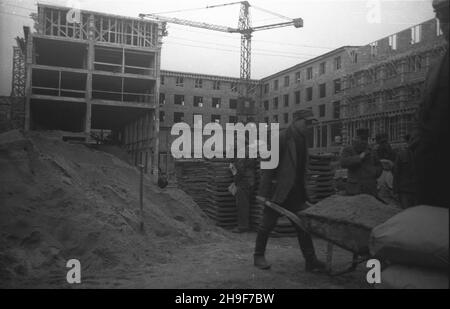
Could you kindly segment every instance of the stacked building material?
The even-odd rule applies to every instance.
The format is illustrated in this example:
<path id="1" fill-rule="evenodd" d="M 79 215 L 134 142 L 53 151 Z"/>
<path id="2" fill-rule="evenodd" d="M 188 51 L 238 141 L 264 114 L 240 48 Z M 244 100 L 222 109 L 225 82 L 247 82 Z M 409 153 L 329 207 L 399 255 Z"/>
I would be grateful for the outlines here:
<path id="1" fill-rule="evenodd" d="M 207 164 L 204 160 L 194 159 L 184 159 L 182 160 L 177 160 L 175 163 L 176 178 L 179 188 L 186 192 L 186 193 L 192 197 L 194 201 L 198 204 L 200 208 L 204 210 L 207 205 L 207 193 L 205 190 L 208 180 Z"/>
<path id="2" fill-rule="evenodd" d="M 250 205 L 250 228 L 253 230 L 257 230 L 261 221 L 262 217 L 263 206 L 256 198 L 259 189 L 261 173 L 260 168 L 260 161 L 258 160 L 256 165 L 255 168 L 255 182 L 251 198 Z"/>
<path id="3" fill-rule="evenodd" d="M 235 201 L 235 197 L 227 190 L 233 181 L 233 176 L 229 167 L 231 161 L 226 159 L 214 159 L 212 160 L 208 160 L 207 165 L 207 172 L 208 181 L 205 192 L 207 196 L 207 206 L 203 209 L 207 215 L 216 222 L 216 225 L 226 228 L 230 228 L 236 226 L 237 222 L 237 211 Z"/>
<path id="4" fill-rule="evenodd" d="M 334 186 L 333 177 L 334 179 L 334 172 L 331 165 L 332 156 L 324 155 L 310 155 L 306 174 L 306 187 L 310 202 L 315 203 L 321 200 L 334 194 L 335 191 Z"/>

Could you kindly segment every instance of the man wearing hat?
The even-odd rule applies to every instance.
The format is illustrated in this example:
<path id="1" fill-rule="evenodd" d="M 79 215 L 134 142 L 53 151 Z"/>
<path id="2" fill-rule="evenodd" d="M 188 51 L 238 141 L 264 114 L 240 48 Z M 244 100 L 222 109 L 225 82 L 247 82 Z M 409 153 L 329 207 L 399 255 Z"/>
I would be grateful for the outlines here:
<path id="1" fill-rule="evenodd" d="M 399 151 L 394 167 L 394 176 L 393 189 L 395 194 L 397 194 L 402 208 L 405 209 L 417 205 L 416 196 L 417 189 L 416 178 L 414 174 L 414 164 L 413 155 L 409 147 L 405 147 Z M 410 135 L 406 134 L 404 138 L 407 145 L 410 141 Z"/>
<path id="2" fill-rule="evenodd" d="M 388 141 L 388 134 L 386 133 L 378 133 L 376 136 L 377 149 L 376 149 L 378 157 L 380 160 L 382 159 L 386 160 L 395 161 L 395 154 L 393 151 L 391 146 Z"/>
<path id="3" fill-rule="evenodd" d="M 361 128 L 356 131 L 357 138 L 352 145 L 343 149 L 341 161 L 341 166 L 348 169 L 348 173 L 346 187 L 346 192 L 348 195 L 369 194 L 377 197 L 377 180 L 383 171 L 382 166 L 375 151 L 371 149 L 368 143 L 369 133 L 369 129 Z"/>
<path id="4" fill-rule="evenodd" d="M 413 153 L 415 172 L 417 179 L 417 203 L 445 207 L 450 207 L 450 195 L 448 191 L 448 182 L 450 174 L 449 160 L 450 156 L 449 111 L 449 49 L 448 45 L 449 35 L 449 0 L 433 0 L 433 6 L 446 42 L 447 46 L 445 54 L 435 63 L 431 65 L 424 87 L 424 92 L 411 136 L 410 144 L 410 148 Z"/>
<path id="5" fill-rule="evenodd" d="M 237 211 L 237 219 L 238 226 L 231 231 L 235 233 L 242 233 L 250 231 L 250 206 L 251 194 L 255 184 L 256 160 L 248 157 L 242 158 L 237 158 L 237 149 L 236 152 L 235 159 L 232 165 L 233 169 L 232 170 L 236 192 L 234 192 Z M 252 145 L 249 144 L 249 139 L 247 135 L 245 135 L 244 147 L 246 152 L 249 152 Z"/>
<path id="6" fill-rule="evenodd" d="M 307 130 L 311 128 L 314 120 L 312 111 L 308 110 L 300 110 L 294 113 L 293 121 L 288 128 L 280 133 L 279 142 L 279 164 L 275 169 L 267 170 L 261 170 L 261 183 L 259 191 L 259 196 L 265 199 L 269 200 L 294 213 L 306 209 L 305 201 L 308 199 L 305 187 L 305 174 L 308 154 L 306 137 L 307 135 Z M 257 235 L 254 254 L 254 265 L 261 269 L 269 269 L 270 267 L 265 258 L 265 251 L 269 235 L 275 226 L 280 215 L 269 207 L 265 207 L 262 220 Z M 294 224 L 297 232 L 298 242 L 305 260 L 305 270 L 310 272 L 325 271 L 325 264 L 318 260 L 316 256 L 314 246 L 310 235 L 305 231 Z"/>

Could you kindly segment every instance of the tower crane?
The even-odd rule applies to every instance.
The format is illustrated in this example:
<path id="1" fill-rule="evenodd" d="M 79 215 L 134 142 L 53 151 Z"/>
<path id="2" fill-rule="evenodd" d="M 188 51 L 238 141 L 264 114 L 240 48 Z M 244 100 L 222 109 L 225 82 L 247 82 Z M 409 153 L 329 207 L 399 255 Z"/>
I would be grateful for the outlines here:
<path id="1" fill-rule="evenodd" d="M 228 33 L 237 33 L 241 35 L 240 58 L 240 81 L 238 105 L 238 112 L 249 114 L 253 114 L 254 112 L 249 112 L 251 103 L 251 99 L 249 95 L 250 91 L 251 65 L 251 44 L 253 32 L 289 26 L 293 25 L 296 29 L 303 27 L 303 18 L 298 18 L 292 19 L 274 12 L 251 5 L 248 1 L 241 1 L 208 6 L 204 7 L 207 9 L 240 4 L 240 11 L 238 23 L 238 27 L 236 28 L 182 19 L 162 16 L 155 14 L 139 14 L 139 18 L 146 18 L 160 21 L 166 23 L 170 23 Z M 284 22 L 252 27 L 251 24 L 250 7 L 278 17 L 287 20 Z"/>

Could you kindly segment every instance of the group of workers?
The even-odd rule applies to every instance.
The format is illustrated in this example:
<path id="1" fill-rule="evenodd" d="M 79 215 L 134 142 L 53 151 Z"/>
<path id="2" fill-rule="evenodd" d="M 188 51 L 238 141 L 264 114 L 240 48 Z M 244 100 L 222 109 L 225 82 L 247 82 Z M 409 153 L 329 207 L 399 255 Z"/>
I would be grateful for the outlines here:
<path id="1" fill-rule="evenodd" d="M 366 129 L 358 129 L 357 138 L 350 146 L 343 148 L 340 165 L 348 170 L 346 193 L 353 195 L 365 193 L 378 197 L 379 180 L 383 173 L 383 163 L 393 162 L 393 190 L 397 193 L 403 207 L 418 205 L 429 205 L 443 207 L 450 207 L 450 196 L 448 192 L 448 181 L 450 174 L 449 99 L 448 78 L 449 62 L 448 42 L 449 36 L 449 0 L 433 0 L 433 7 L 447 43 L 447 51 L 430 69 L 424 87 L 424 95 L 416 116 L 412 132 L 404 138 L 408 146 L 394 156 L 385 134 L 377 136 L 377 147 L 373 148 L 368 142 L 370 132 Z M 279 164 L 275 169 L 261 170 L 261 181 L 258 194 L 261 199 L 273 202 L 294 213 L 305 209 L 308 198 L 305 186 L 305 176 L 308 157 L 307 142 L 308 132 L 315 120 L 310 110 L 301 110 L 294 113 L 293 121 L 288 128 L 280 133 L 279 142 Z M 236 161 L 234 170 L 236 189 L 236 198 L 239 218 L 239 224 L 234 232 L 243 232 L 249 230 L 250 195 L 254 187 L 254 183 L 249 183 L 246 179 L 255 177 L 248 174 L 252 164 L 251 159 L 241 159 Z M 254 254 L 254 265 L 261 269 L 269 269 L 271 265 L 265 260 L 265 251 L 270 232 L 275 227 L 280 214 L 266 206 L 256 238 Z M 316 272 L 326 271 L 325 264 L 317 259 L 311 235 L 294 224 L 296 228 L 298 241 L 305 260 L 305 271 Z M 389 169 L 385 164 L 384 170 Z"/>
<path id="2" fill-rule="evenodd" d="M 345 185 L 345 195 L 370 194 L 385 203 L 400 203 L 402 208 L 407 208 L 417 204 L 414 195 L 416 191 L 417 183 L 417 178 L 414 171 L 414 160 L 413 153 L 407 144 L 410 139 L 409 135 L 405 135 L 405 141 L 407 146 L 402 149 L 396 154 L 392 149 L 388 141 L 388 135 L 383 133 L 376 136 L 376 146 L 371 146 L 368 142 L 370 132 L 368 129 L 362 128 L 356 131 L 357 138 L 351 145 L 343 149 L 340 162 L 342 167 L 348 170 L 348 176 Z"/>

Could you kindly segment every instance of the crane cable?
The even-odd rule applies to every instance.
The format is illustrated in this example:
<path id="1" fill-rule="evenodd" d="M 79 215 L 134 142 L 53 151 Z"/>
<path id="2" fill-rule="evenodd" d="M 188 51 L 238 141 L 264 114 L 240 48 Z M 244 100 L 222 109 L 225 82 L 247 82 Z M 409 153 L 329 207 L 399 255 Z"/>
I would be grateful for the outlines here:
<path id="1" fill-rule="evenodd" d="M 256 9 L 267 13 L 278 17 L 282 19 L 285 19 L 289 21 L 292 21 L 293 19 L 282 15 L 265 9 L 252 5 L 251 6 L 251 7 Z"/>
<path id="2" fill-rule="evenodd" d="M 184 9 L 169 11 L 153 13 L 151 14 L 167 14 L 183 12 L 199 10 L 206 9 L 214 8 L 231 5 L 238 4 L 242 3 L 240 2 L 231 2 L 233 3 L 220 4 L 216 5 L 212 5 L 204 7 L 193 8 L 189 9 Z M 290 18 L 272 11 L 258 7 L 258 6 L 251 5 L 249 6 L 253 8 L 280 18 L 285 20 L 292 21 L 292 18 Z"/>
<path id="3" fill-rule="evenodd" d="M 187 9 L 183 9 L 171 11 L 160 12 L 156 13 L 151 13 L 154 14 L 166 14 L 184 12 L 198 10 L 213 8 L 230 5 L 241 3 L 242 2 L 234 2 L 232 3 L 228 3 L 224 4 L 214 5 L 203 7 Z"/>
<path id="4" fill-rule="evenodd" d="M 161 12 L 153 13 L 152 14 L 160 15 L 161 14 L 165 14 L 176 13 L 190 11 L 205 9 L 208 7 L 200 7 L 202 8 L 197 8 L 185 9 L 170 11 Z"/>

